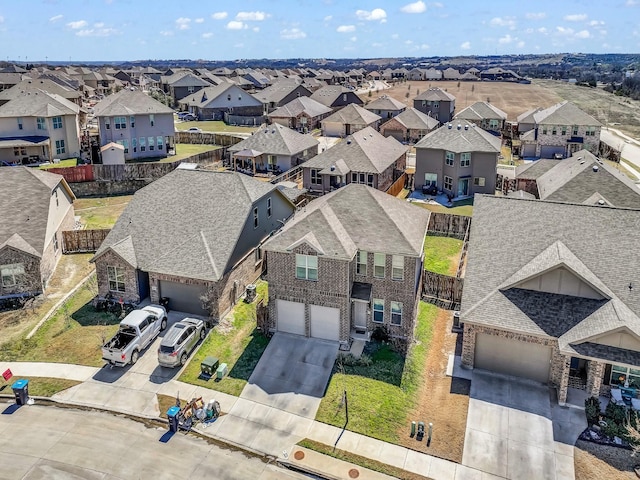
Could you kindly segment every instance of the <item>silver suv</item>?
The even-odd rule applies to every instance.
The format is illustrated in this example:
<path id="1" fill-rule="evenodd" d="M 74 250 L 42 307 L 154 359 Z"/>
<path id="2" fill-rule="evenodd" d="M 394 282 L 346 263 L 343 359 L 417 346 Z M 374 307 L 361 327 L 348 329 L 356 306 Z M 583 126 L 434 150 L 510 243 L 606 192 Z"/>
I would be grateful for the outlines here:
<path id="1" fill-rule="evenodd" d="M 161 366 L 170 367 L 183 366 L 186 362 L 191 351 L 200 340 L 205 338 L 206 334 L 205 324 L 203 320 L 192 318 L 186 318 L 174 324 L 164 336 L 158 350 L 158 361 Z"/>

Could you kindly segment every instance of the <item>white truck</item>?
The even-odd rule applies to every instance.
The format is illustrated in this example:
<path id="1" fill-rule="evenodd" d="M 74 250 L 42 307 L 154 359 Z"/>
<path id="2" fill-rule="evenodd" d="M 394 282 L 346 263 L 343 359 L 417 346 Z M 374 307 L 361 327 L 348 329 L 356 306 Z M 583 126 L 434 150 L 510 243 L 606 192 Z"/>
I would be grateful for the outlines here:
<path id="1" fill-rule="evenodd" d="M 150 305 L 138 310 L 133 310 L 122 320 L 118 331 L 102 348 L 102 358 L 110 364 L 116 366 L 132 365 L 136 363 L 142 350 L 146 348 L 167 326 L 167 314 L 164 307 L 157 305 Z"/>

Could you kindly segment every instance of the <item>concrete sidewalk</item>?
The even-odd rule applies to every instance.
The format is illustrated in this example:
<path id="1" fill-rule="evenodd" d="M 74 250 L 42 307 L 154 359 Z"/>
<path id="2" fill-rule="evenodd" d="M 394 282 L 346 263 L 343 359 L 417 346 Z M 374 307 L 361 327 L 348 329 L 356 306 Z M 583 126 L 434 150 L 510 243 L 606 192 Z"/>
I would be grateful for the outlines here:
<path id="1" fill-rule="evenodd" d="M 54 395 L 52 400 L 62 403 L 86 407 L 92 407 L 154 419 L 166 419 L 166 413 L 159 410 L 156 394 L 175 396 L 179 393 L 181 400 L 200 396 L 206 401 L 214 399 L 220 402 L 222 410 L 226 414 L 210 425 L 198 425 L 195 429 L 201 434 L 254 451 L 290 461 L 290 455 L 298 441 L 307 438 L 349 452 L 437 480 L 489 480 L 501 478 L 458 464 L 402 447 L 322 423 L 253 401 L 232 396 L 213 390 L 169 379 L 150 378 L 148 374 L 127 369 L 97 368 L 63 364 L 17 362 L 5 363 L 3 368 L 10 368 L 16 378 L 40 376 L 74 379 L 83 383 Z M 326 474 L 327 478 L 349 478 L 349 475 L 335 476 L 338 472 L 344 472 L 344 462 L 315 452 L 306 456 L 305 465 L 311 466 L 314 471 Z M 387 477 L 372 473 L 359 478 L 383 479 Z M 365 469 L 352 465 L 362 473 Z"/>

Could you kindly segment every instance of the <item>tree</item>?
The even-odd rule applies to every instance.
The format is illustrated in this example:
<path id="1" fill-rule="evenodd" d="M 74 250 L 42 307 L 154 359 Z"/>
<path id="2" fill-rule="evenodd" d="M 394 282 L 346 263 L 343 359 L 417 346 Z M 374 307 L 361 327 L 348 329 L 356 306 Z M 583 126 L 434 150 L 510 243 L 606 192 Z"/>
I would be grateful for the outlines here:
<path id="1" fill-rule="evenodd" d="M 407 91 L 405 94 L 405 98 L 409 99 L 408 98 L 410 97 L 410 93 Z"/>
<path id="2" fill-rule="evenodd" d="M 372 97 L 372 90 L 369 90 L 368 93 L 368 97 Z"/>
<path id="3" fill-rule="evenodd" d="M 458 81 L 457 84 L 458 89 L 459 89 L 461 85 L 460 81 Z"/>
<path id="4" fill-rule="evenodd" d="M 471 90 L 471 92 L 474 92 L 475 86 L 476 85 L 472 85 Z"/>

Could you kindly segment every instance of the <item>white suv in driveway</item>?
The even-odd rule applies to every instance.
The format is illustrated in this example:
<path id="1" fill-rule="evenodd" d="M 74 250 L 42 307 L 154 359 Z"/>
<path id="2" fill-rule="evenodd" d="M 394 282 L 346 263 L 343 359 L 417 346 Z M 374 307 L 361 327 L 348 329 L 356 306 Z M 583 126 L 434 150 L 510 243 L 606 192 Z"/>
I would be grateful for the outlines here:
<path id="1" fill-rule="evenodd" d="M 186 362 L 190 353 L 196 345 L 198 341 L 206 337 L 205 321 L 193 318 L 185 318 L 172 326 L 163 338 L 158 351 L 158 362 L 161 366 L 170 367 L 183 366 Z"/>

